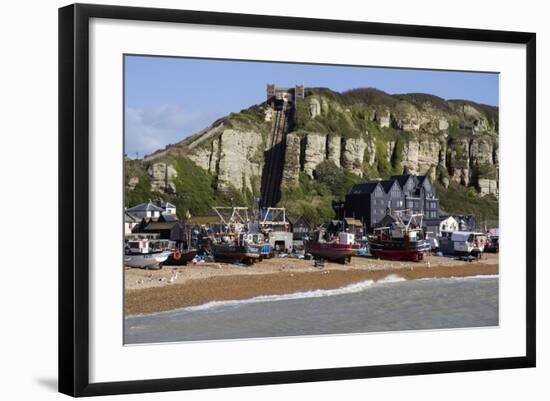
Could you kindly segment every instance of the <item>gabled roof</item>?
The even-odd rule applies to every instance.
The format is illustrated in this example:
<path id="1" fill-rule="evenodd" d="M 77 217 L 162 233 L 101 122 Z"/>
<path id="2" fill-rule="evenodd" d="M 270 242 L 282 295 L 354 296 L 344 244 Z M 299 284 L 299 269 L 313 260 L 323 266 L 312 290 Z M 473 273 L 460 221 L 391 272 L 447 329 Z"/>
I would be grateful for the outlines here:
<path id="1" fill-rule="evenodd" d="M 394 184 L 396 180 L 397 179 L 388 179 L 390 180 L 386 180 L 380 181 L 380 183 L 385 192 L 388 193 Z"/>
<path id="2" fill-rule="evenodd" d="M 401 175 L 392 175 L 390 178 L 390 180 L 397 180 L 401 187 L 403 188 L 406 183 L 408 180 L 412 175 L 410 174 L 403 174 Z"/>
<path id="3" fill-rule="evenodd" d="M 376 188 L 379 184 L 378 180 L 375 182 L 368 182 L 359 184 L 355 184 L 352 188 L 349 194 L 371 194 Z"/>
<path id="4" fill-rule="evenodd" d="M 124 216 L 124 221 L 127 223 L 139 223 L 141 219 L 125 211 Z"/>
<path id="5" fill-rule="evenodd" d="M 427 178 L 430 183 L 431 183 L 431 180 L 429 180 L 429 176 L 425 175 L 421 176 L 417 176 L 418 180 L 418 185 L 421 186 Z"/>
<path id="6" fill-rule="evenodd" d="M 300 224 L 308 226 L 311 226 L 310 222 L 302 215 L 296 216 L 290 216 L 286 215 L 287 219 L 291 224 L 295 225 Z"/>
<path id="7" fill-rule="evenodd" d="M 127 209 L 127 212 L 131 214 L 136 212 L 157 211 L 161 212 L 164 210 L 150 202 L 147 203 L 145 203 L 139 204 L 131 208 Z"/>

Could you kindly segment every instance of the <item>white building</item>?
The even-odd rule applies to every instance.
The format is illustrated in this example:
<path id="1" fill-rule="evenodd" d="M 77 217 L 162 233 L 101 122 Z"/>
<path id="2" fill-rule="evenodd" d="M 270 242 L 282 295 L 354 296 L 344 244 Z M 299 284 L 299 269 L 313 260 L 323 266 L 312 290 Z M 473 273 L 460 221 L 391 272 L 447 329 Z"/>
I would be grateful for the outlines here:
<path id="1" fill-rule="evenodd" d="M 442 216 L 443 220 L 440 223 L 440 227 L 439 225 L 440 232 L 453 232 L 458 230 L 459 228 L 459 224 L 457 220 L 452 216 Z"/>
<path id="2" fill-rule="evenodd" d="M 131 234 L 133 229 L 140 223 L 140 219 L 130 214 L 126 211 L 125 210 L 124 217 L 124 231 L 125 235 L 129 235 Z"/>
<path id="3" fill-rule="evenodd" d="M 126 213 L 132 215 L 140 220 L 143 218 L 157 218 L 165 211 L 161 207 L 157 206 L 150 202 L 146 203 L 142 203 L 126 210 Z"/>
<path id="4" fill-rule="evenodd" d="M 452 232 L 459 230 L 459 224 L 457 220 L 452 216 L 441 216 L 437 218 L 427 219 L 423 221 L 427 231 L 432 233 L 437 236 L 450 236 Z"/>
<path id="5" fill-rule="evenodd" d="M 155 205 L 159 207 L 163 210 L 162 214 L 165 214 L 176 215 L 176 207 L 173 203 L 167 202 L 163 200 L 159 200 L 155 202 Z"/>

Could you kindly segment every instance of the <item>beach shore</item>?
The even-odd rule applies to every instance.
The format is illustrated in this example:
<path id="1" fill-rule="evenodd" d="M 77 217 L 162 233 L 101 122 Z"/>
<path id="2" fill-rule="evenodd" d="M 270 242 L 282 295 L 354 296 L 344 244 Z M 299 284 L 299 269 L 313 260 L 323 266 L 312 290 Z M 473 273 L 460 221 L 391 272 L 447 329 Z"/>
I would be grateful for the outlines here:
<path id="1" fill-rule="evenodd" d="M 160 270 L 125 269 L 125 315 L 143 314 L 164 311 L 216 301 L 245 299 L 263 295 L 277 295 L 319 289 L 331 289 L 366 280 L 378 281 L 392 274 L 407 279 L 457 277 L 498 274 L 498 255 L 485 254 L 481 260 L 468 262 L 446 257 L 428 256 L 425 261 L 419 263 L 392 261 L 355 257 L 350 264 L 326 263 L 323 268 L 314 267 L 313 261 L 288 258 L 279 258 L 269 259 L 252 266 L 246 266 L 223 263 L 206 263 L 201 265 L 175 266 L 166 266 Z"/>

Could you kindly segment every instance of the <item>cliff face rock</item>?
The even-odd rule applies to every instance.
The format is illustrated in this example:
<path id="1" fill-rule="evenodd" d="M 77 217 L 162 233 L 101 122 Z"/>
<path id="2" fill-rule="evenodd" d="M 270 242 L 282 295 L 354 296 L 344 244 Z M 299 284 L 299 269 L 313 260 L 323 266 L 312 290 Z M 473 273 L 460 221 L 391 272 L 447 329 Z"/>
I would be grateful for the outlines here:
<path id="1" fill-rule="evenodd" d="M 341 144 L 342 140 L 340 136 L 334 135 L 329 135 L 327 138 L 327 159 L 333 162 L 336 166 L 340 167 L 341 149 Z"/>
<path id="2" fill-rule="evenodd" d="M 315 169 L 319 164 L 325 160 L 327 139 L 326 135 L 322 135 L 314 133 L 307 134 L 305 141 L 305 148 L 304 157 L 303 170 L 308 176 L 312 178 L 314 177 L 313 173 Z"/>
<path id="3" fill-rule="evenodd" d="M 374 141 L 372 137 L 369 135 L 365 141 L 366 145 L 364 156 L 364 162 L 366 163 L 368 167 L 373 166 L 374 163 L 376 159 L 376 146 Z"/>
<path id="4" fill-rule="evenodd" d="M 262 138 L 254 132 L 246 131 L 243 132 L 230 129 L 224 131 L 220 138 L 218 148 L 218 159 L 213 153 L 214 161 L 216 167 L 219 189 L 225 189 L 230 185 L 239 190 L 253 190 L 252 184 L 254 179 L 261 176 L 263 162 L 258 155 L 263 147 Z"/>
<path id="5" fill-rule="evenodd" d="M 173 180 L 177 177 L 177 173 L 174 167 L 165 163 L 155 163 L 150 165 L 147 169 L 147 173 L 151 179 L 151 191 L 156 192 L 163 192 L 175 194 L 176 192 L 176 187 Z"/>
<path id="6" fill-rule="evenodd" d="M 440 153 L 441 147 L 439 141 L 435 140 L 424 140 L 418 141 L 414 140 L 408 142 L 404 147 L 403 159 L 401 164 L 405 171 L 417 174 L 424 174 L 431 168 L 440 164 Z"/>
<path id="7" fill-rule="evenodd" d="M 449 152 L 449 172 L 451 176 L 451 180 L 457 183 L 467 186 L 470 182 L 470 170 L 469 143 L 467 139 L 463 138 L 452 142 Z"/>
<path id="8" fill-rule="evenodd" d="M 139 183 L 139 181 L 140 181 L 138 177 L 130 177 L 126 185 L 129 190 L 134 190 Z"/>
<path id="9" fill-rule="evenodd" d="M 392 116 L 393 121 L 396 128 L 408 132 L 417 132 L 421 129 L 426 132 L 434 132 L 439 130 L 439 120 L 436 119 L 437 115 L 421 111 L 408 102 L 401 101 L 396 106 Z"/>
<path id="10" fill-rule="evenodd" d="M 493 154 L 493 145 L 488 140 L 484 139 L 478 139 L 476 138 L 472 140 L 470 147 L 470 166 L 490 165 L 494 165 Z"/>
<path id="11" fill-rule="evenodd" d="M 363 167 L 364 153 L 367 146 L 365 141 L 361 138 L 350 138 L 345 140 L 344 144 L 344 148 L 342 154 L 342 165 L 345 170 L 351 173 L 359 176 L 363 176 Z"/>
<path id="12" fill-rule="evenodd" d="M 389 110 L 386 109 L 386 110 L 378 112 L 375 113 L 375 119 L 378 123 L 381 128 L 386 128 L 390 126 L 391 120 L 391 116 Z"/>
<path id="13" fill-rule="evenodd" d="M 321 104 L 318 99 L 314 98 L 312 98 L 309 102 L 309 109 L 311 118 L 314 118 L 321 114 Z"/>
<path id="14" fill-rule="evenodd" d="M 208 148 L 204 147 L 199 148 L 193 153 L 189 155 L 189 158 L 195 162 L 198 166 L 210 172 L 214 169 L 212 165 L 216 163 L 211 163 L 213 154 L 212 143 Z"/>
<path id="15" fill-rule="evenodd" d="M 474 187 L 481 196 L 492 194 L 498 196 L 498 108 L 465 101 L 448 101 L 426 94 L 390 95 L 375 90 L 364 89 L 338 93 L 325 88 L 307 90 L 304 102 L 296 111 L 287 134 L 281 185 L 289 189 L 298 185 L 300 173 L 314 179 L 316 167 L 326 159 L 348 174 L 371 179 L 403 171 L 422 175 L 427 174 L 447 188 L 452 183 Z M 180 157 L 187 157 L 212 177 L 212 185 L 217 191 L 231 187 L 244 192 L 258 193 L 265 161 L 265 152 L 268 151 L 275 112 L 266 102 L 218 120 L 207 128 L 175 145 L 171 145 L 144 158 L 143 165 L 151 179 L 151 190 L 175 192 L 173 181 L 175 170 L 169 163 Z M 126 185 L 132 191 L 139 183 L 139 177 L 130 177 Z"/>
<path id="16" fill-rule="evenodd" d="M 480 178 L 479 180 L 478 178 L 477 186 L 479 190 L 481 196 L 484 196 L 490 194 L 494 195 L 498 195 L 498 190 L 497 181 L 495 180 Z"/>
<path id="17" fill-rule="evenodd" d="M 300 171 L 301 167 L 300 163 L 301 151 L 301 137 L 295 134 L 291 133 L 287 135 L 286 141 L 285 158 L 285 163 L 283 171 L 282 186 L 289 188 L 294 187 L 298 184 Z"/>

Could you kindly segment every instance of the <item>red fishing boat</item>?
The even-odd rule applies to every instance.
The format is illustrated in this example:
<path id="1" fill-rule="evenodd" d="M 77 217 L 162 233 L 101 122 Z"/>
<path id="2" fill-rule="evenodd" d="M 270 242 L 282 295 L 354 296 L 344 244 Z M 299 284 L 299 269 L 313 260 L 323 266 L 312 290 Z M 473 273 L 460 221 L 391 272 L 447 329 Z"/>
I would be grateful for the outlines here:
<path id="1" fill-rule="evenodd" d="M 373 235 L 369 237 L 369 250 L 372 256 L 383 259 L 397 260 L 418 261 L 423 260 L 425 254 L 430 251 L 430 244 L 428 240 L 424 239 L 424 234 L 422 230 L 422 214 L 414 214 L 407 210 L 392 212 L 394 213 L 390 214 L 394 221 L 387 227 L 376 228 Z"/>
<path id="2" fill-rule="evenodd" d="M 352 248 L 354 240 L 354 234 L 342 232 L 336 238 L 326 241 L 324 232 L 319 231 L 314 233 L 314 239 L 304 241 L 305 251 L 306 254 L 311 254 L 313 258 L 335 261 L 343 263 L 351 261 L 351 257 L 356 254 L 356 250 Z"/>

